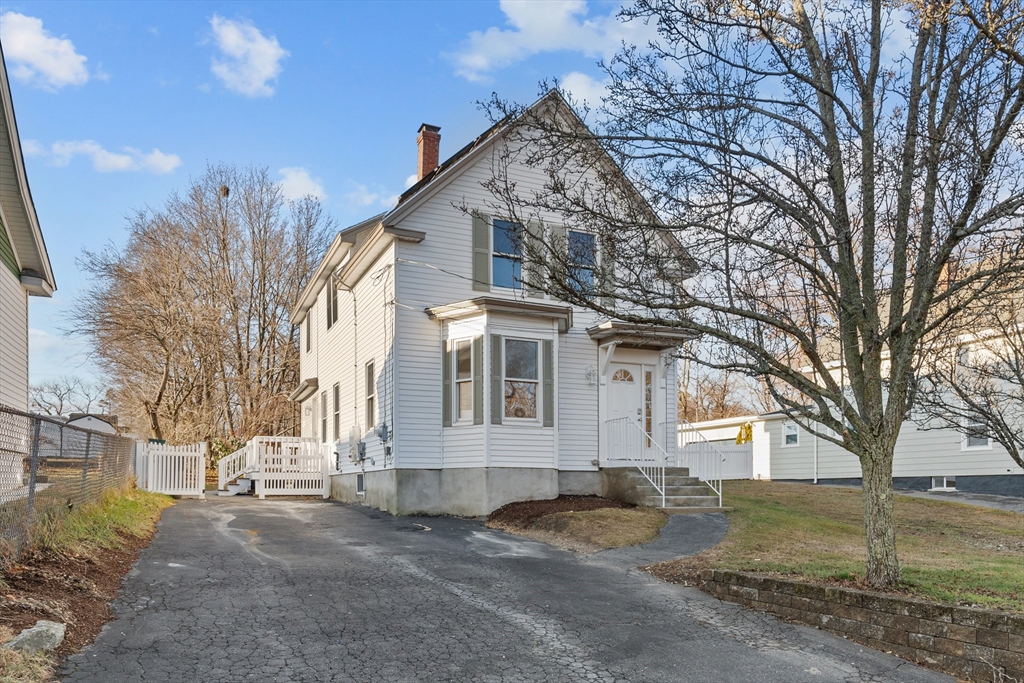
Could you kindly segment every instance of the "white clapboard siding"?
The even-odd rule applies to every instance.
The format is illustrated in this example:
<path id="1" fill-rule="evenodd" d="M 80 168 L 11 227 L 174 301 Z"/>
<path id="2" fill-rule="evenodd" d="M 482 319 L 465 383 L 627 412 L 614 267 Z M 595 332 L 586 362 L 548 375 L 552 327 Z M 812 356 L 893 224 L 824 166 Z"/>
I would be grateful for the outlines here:
<path id="1" fill-rule="evenodd" d="M 464 204 L 489 213 L 487 206 L 495 201 L 482 185 L 491 177 L 496 153 L 491 149 L 398 224 L 402 228 L 421 231 L 427 235 L 421 243 L 398 243 L 397 283 L 400 368 L 398 398 L 402 429 L 398 437 L 400 452 L 398 463 L 401 467 L 441 467 L 441 371 L 440 362 L 441 326 L 421 312 L 427 308 L 481 296 L 516 298 L 522 293 L 498 289 L 485 293 L 472 290 L 471 218 L 455 208 Z M 586 336 L 585 327 L 593 321 L 588 315 L 576 315 L 571 342 L 566 343 L 562 334 L 557 345 L 556 420 L 560 434 L 567 430 L 556 446 L 554 431 L 537 426 L 529 437 L 524 430 L 510 432 L 489 424 L 490 442 L 487 447 L 491 466 L 554 466 L 554 455 L 557 449 L 560 466 L 572 469 L 594 468 L 588 463 L 597 457 L 597 387 L 585 384 L 585 365 L 596 364 L 596 344 Z M 542 188 L 545 179 L 542 171 L 518 167 L 510 169 L 510 176 L 523 196 Z M 549 223 L 561 223 L 556 213 L 540 216 Z M 545 450 L 544 455 L 526 452 L 524 445 Z M 448 440 L 444 441 L 444 463 L 448 464 Z M 565 461 L 562 457 L 563 444 L 568 448 Z M 583 353 L 583 359 L 575 358 L 577 352 Z"/>
<path id="2" fill-rule="evenodd" d="M 0 263 L 0 403 L 22 411 L 28 411 L 28 297 L 19 280 L 4 265 Z"/>
<path id="3" fill-rule="evenodd" d="M 376 379 L 376 424 L 385 418 L 389 421 L 391 430 L 395 429 L 392 411 L 395 381 L 393 350 L 395 334 L 392 308 L 388 303 L 393 297 L 394 287 L 393 268 L 394 250 L 390 246 L 354 286 L 352 292 L 342 290 L 338 292 L 338 318 L 328 331 L 326 317 L 328 288 L 322 288 L 312 309 L 313 350 L 306 355 L 302 372 L 303 378 L 316 377 L 319 385 L 316 393 L 302 403 L 302 436 L 325 440 L 322 433 L 321 394 L 327 392 L 327 444 L 335 442 L 333 391 L 335 383 L 339 385 L 340 402 L 338 438 L 342 443 L 342 452 L 347 454 L 350 429 L 356 425 L 367 446 L 367 469 L 381 469 L 384 465 L 383 443 L 372 431 L 376 425 L 367 423 L 365 411 L 366 399 L 365 371 L 368 361 L 374 361 Z"/>
<path id="4" fill-rule="evenodd" d="M 991 449 L 962 450 L 963 437 L 957 431 L 946 429 L 924 430 L 911 423 L 905 423 L 901 430 L 894 454 L 893 477 L 916 477 L 1024 474 L 1000 445 L 994 444 Z M 800 445 L 793 447 L 782 447 L 782 431 L 783 419 L 766 420 L 765 428 L 771 441 L 771 479 L 814 479 L 815 436 L 800 429 Z M 861 476 L 860 463 L 856 456 L 842 448 L 823 439 L 817 439 L 817 475 L 819 479 L 856 478 Z"/>

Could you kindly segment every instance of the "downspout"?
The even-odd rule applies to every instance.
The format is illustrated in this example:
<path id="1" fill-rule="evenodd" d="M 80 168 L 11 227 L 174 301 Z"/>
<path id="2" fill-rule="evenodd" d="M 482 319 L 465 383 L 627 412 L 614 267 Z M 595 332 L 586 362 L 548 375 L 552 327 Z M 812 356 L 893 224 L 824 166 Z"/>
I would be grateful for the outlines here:
<path id="1" fill-rule="evenodd" d="M 818 483 L 818 436 L 816 432 L 814 433 L 813 448 L 813 483 L 816 484 Z"/>

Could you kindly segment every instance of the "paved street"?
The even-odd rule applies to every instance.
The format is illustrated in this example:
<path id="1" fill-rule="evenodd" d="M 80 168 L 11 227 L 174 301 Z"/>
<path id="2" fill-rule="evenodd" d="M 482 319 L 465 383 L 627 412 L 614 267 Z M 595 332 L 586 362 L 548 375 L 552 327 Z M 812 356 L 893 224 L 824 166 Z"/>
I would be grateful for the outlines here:
<path id="1" fill-rule="evenodd" d="M 446 518 L 395 518 L 370 509 L 327 502 L 214 498 L 206 501 L 181 501 L 165 513 L 157 536 L 128 575 L 115 607 L 117 616 L 91 646 L 69 660 L 64 675 L 67 683 L 271 681 L 817 681 L 950 681 L 954 680 L 814 629 L 792 625 L 719 601 L 695 589 L 666 584 L 632 568 L 640 563 L 695 551 L 718 540 L 726 528 L 722 515 L 674 516 L 662 539 L 640 549 L 610 551 L 586 558 L 483 528 L 479 522 Z"/>

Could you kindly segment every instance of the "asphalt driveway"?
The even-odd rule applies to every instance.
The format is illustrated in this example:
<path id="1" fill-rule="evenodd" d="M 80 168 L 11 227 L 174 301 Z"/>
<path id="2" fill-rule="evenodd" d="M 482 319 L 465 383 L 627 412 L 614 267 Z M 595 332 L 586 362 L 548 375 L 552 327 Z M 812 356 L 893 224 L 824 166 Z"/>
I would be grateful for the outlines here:
<path id="1" fill-rule="evenodd" d="M 157 536 L 128 575 L 114 607 L 117 615 L 92 645 L 68 660 L 63 676 L 67 683 L 271 681 L 880 681 L 950 681 L 954 680 L 815 629 L 788 624 L 717 600 L 695 589 L 669 585 L 633 569 L 637 564 L 692 552 L 717 541 L 726 529 L 721 515 L 676 516 L 660 540 L 638 549 L 610 551 L 585 558 L 485 528 L 475 521 L 445 518 L 395 518 L 370 509 L 327 502 L 216 498 L 205 501 L 181 501 L 165 513 Z"/>

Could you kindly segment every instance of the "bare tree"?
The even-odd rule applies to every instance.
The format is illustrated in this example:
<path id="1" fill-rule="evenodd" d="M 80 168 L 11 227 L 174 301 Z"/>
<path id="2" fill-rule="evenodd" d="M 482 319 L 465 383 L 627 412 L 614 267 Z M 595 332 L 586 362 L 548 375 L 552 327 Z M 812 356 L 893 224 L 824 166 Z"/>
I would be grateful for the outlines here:
<path id="1" fill-rule="evenodd" d="M 289 322 L 290 309 L 321 257 L 334 224 L 314 197 L 287 202 L 265 169 L 212 166 L 182 194 L 173 194 L 161 211 L 140 211 L 130 218 L 127 245 L 84 254 L 81 265 L 95 278 L 73 318 L 78 330 L 92 337 L 101 362 L 117 388 L 115 394 L 126 421 L 158 438 L 185 441 L 281 432 L 291 427 L 295 412 L 287 401 L 287 392 L 298 380 L 297 332 Z"/>
<path id="2" fill-rule="evenodd" d="M 916 409 L 926 426 L 953 429 L 962 433 L 965 439 L 989 439 L 1003 446 L 1016 464 L 1024 469 L 1024 280 L 1019 279 L 1003 299 L 983 301 L 971 306 L 957 324 L 947 326 L 931 338 L 926 346 L 930 350 L 919 383 Z"/>
<path id="3" fill-rule="evenodd" d="M 892 462 L 897 436 L 913 402 L 912 385 L 922 363 L 921 342 L 973 302 L 1000 296 L 1004 276 L 1024 265 L 1021 224 L 1024 190 L 1021 110 L 1024 105 L 1024 15 L 1020 0 L 884 3 L 879 0 L 817 4 L 779 0 L 638 0 L 622 17 L 657 24 L 659 38 L 644 49 L 626 47 L 605 67 L 610 84 L 604 105 L 577 118 L 563 98 L 552 96 L 531 109 L 494 98 L 490 105 L 493 118 L 512 120 L 507 149 L 488 184 L 498 207 L 528 226 L 544 211 L 564 215 L 566 228 L 596 233 L 600 260 L 593 283 L 584 277 L 560 229 L 525 236 L 526 257 L 547 264 L 552 277 L 536 285 L 570 302 L 629 322 L 672 326 L 717 343 L 710 355 L 692 355 L 691 362 L 761 378 L 775 401 L 818 437 L 838 444 L 859 457 L 863 479 L 868 584 L 881 587 L 899 582 L 892 495 Z M 540 189 L 516 185 L 512 160 L 546 170 L 548 181 Z M 639 197 L 621 179 L 623 171 L 639 192 Z M 689 255 L 665 246 L 676 241 Z"/>
<path id="4" fill-rule="evenodd" d="M 748 376 L 728 371 L 714 371 L 684 360 L 681 369 L 678 391 L 678 413 L 680 418 L 692 422 L 721 419 L 748 415 L 756 410 L 752 399 L 756 388 Z"/>
<path id="5" fill-rule="evenodd" d="M 62 376 L 55 379 L 46 381 L 30 386 L 30 401 L 32 411 L 46 415 L 65 417 L 73 412 L 89 413 L 94 410 L 103 410 L 108 389 L 99 383 L 82 379 L 76 376 Z"/>

